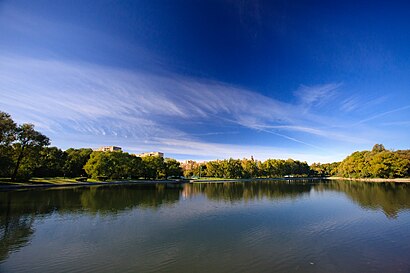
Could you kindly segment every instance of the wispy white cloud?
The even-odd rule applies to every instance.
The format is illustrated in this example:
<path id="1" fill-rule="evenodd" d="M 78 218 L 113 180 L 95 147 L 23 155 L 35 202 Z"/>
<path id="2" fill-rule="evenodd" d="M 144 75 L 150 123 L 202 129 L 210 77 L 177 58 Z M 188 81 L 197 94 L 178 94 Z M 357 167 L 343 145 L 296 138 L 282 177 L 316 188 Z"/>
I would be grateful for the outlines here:
<path id="1" fill-rule="evenodd" d="M 355 110 L 360 107 L 361 103 L 361 101 L 357 95 L 350 97 L 346 99 L 341 102 L 340 110 L 344 111 L 345 112 L 350 112 L 354 110 Z"/>
<path id="2" fill-rule="evenodd" d="M 370 98 L 366 97 L 364 98 L 359 95 L 361 94 L 356 94 L 352 96 L 342 100 L 340 104 L 340 110 L 346 112 L 350 112 L 358 110 L 367 110 L 370 108 L 375 107 L 386 101 L 387 101 L 388 97 L 386 96 L 382 96 L 374 98 Z"/>
<path id="3" fill-rule="evenodd" d="M 302 105 L 306 107 L 310 107 L 315 105 L 319 106 L 327 102 L 335 96 L 337 89 L 343 84 L 339 83 L 332 83 L 328 84 L 310 86 L 302 85 L 293 93 L 299 100 Z"/>
<path id="4" fill-rule="evenodd" d="M 382 112 L 371 116 L 361 120 L 354 124 L 354 125 L 358 125 L 374 120 L 391 114 L 402 111 L 409 109 L 410 109 L 410 105 L 408 105 L 398 108 L 387 111 Z"/>
<path id="5" fill-rule="evenodd" d="M 325 152 L 317 153 L 307 153 L 303 151 L 297 152 L 293 152 L 286 148 L 258 145 L 213 143 L 194 140 L 182 139 L 159 138 L 147 143 L 141 144 L 144 150 L 148 150 L 156 148 L 159 148 L 166 153 L 171 154 L 189 155 L 198 156 L 200 160 L 221 159 L 232 157 L 237 158 L 249 158 L 252 156 L 260 160 L 264 160 L 268 158 L 276 158 L 285 159 L 292 158 L 312 163 L 315 161 L 326 162 L 330 162 L 343 159 L 348 154 L 343 152 L 330 155 L 331 154 Z M 127 149 L 131 151 L 135 149 L 134 146 L 128 146 Z"/>
<path id="6" fill-rule="evenodd" d="M 14 56 L 0 56 L 0 81 L 1 109 L 11 112 L 18 122 L 34 122 L 39 128 L 58 136 L 62 134 L 105 136 L 127 139 L 129 144 L 133 140 L 138 139 L 139 149 L 155 140 L 162 139 L 158 148 L 180 154 L 194 154 L 197 150 L 193 146 L 197 145 L 213 151 L 212 155 L 238 156 L 245 153 L 239 151 L 239 147 L 225 144 L 216 150 L 196 139 L 204 134 L 213 134 L 214 132 L 198 132 L 191 134 L 185 124 L 193 123 L 218 124 L 220 129 L 229 124 L 275 135 L 279 137 L 320 151 L 320 144 L 313 143 L 293 134 L 299 133 L 320 137 L 361 143 L 361 139 L 347 136 L 340 132 L 328 129 L 329 120 L 306 110 L 306 104 L 315 105 L 322 99 L 319 94 L 333 93 L 341 84 L 333 84 L 308 90 L 303 99 L 306 103 L 298 104 L 290 104 L 241 88 L 214 81 L 185 77 L 170 73 L 153 74 L 79 63 L 71 63 L 53 60 L 44 60 Z M 259 153 L 263 156 L 268 147 L 262 147 Z M 179 145 L 172 145 L 176 141 L 180 141 Z M 168 142 L 164 141 L 164 136 L 168 137 Z M 214 147 L 220 147 L 213 142 Z"/>
<path id="7" fill-rule="evenodd" d="M 175 119 L 189 120 L 213 118 L 218 116 L 227 117 L 246 127 L 254 127 L 247 121 L 252 119 L 254 123 L 260 124 L 268 122 L 292 122 L 303 119 L 298 114 L 293 106 L 250 91 L 230 86 L 217 82 L 193 79 L 170 74 L 164 76 L 113 69 L 97 66 L 13 57 L 6 58 L 2 56 L 0 60 L 3 68 L 0 76 L 2 99 L 2 105 L 32 113 L 33 117 L 41 117 L 51 120 L 65 120 L 75 123 L 77 129 L 85 130 L 91 127 L 94 121 L 100 126 L 102 117 L 107 124 L 121 121 L 132 126 L 155 127 L 158 120 Z M 91 122 L 82 127 L 78 120 L 86 120 Z"/>
<path id="8" fill-rule="evenodd" d="M 168 153 L 187 155 L 205 155 L 209 157 L 239 157 L 253 155 L 257 157 L 294 157 L 300 159 L 308 158 L 314 149 L 317 161 L 323 154 L 323 144 L 327 139 L 332 145 L 349 143 L 355 145 L 371 142 L 373 136 L 381 137 L 382 133 L 373 128 L 366 127 L 366 122 L 394 112 L 382 113 L 358 122 L 354 119 L 346 119 L 340 115 L 331 116 L 321 110 L 326 105 L 349 112 L 376 105 L 379 99 L 367 100 L 358 96 L 345 98 L 341 91 L 342 83 L 328 83 L 310 86 L 302 85 L 294 93 L 296 103 L 288 103 L 244 88 L 215 81 L 184 76 L 167 72 L 165 61 L 137 43 L 132 43 L 104 32 L 49 17 L 39 17 L 26 10 L 20 10 L 8 3 L 0 11 L 0 33 L 16 33 L 21 51 L 12 49 L 12 43 L 5 47 L 8 41 L 2 40 L 0 51 L 0 109 L 11 113 L 18 122 L 32 122 L 41 130 L 69 143 L 85 146 L 112 144 L 123 146 L 128 150 L 138 152 L 142 150 L 160 149 Z M 246 143 L 239 145 L 230 144 L 228 138 L 210 137 L 229 133 L 230 128 L 234 131 L 250 131 L 269 135 L 266 146 L 259 146 Z M 91 55 L 103 63 L 117 64 L 123 59 L 141 67 L 141 71 L 129 70 L 85 63 Z M 303 152 L 295 153 L 288 150 L 270 147 L 277 142 L 293 143 Z M 203 141 L 206 135 L 210 139 L 219 139 L 220 143 L 208 143 Z M 354 131 L 349 130 L 355 122 L 364 126 L 356 126 Z M 205 129 L 189 130 L 191 125 Z M 38 57 L 24 57 L 21 52 Z M 95 41 L 99 43 L 96 50 Z"/>

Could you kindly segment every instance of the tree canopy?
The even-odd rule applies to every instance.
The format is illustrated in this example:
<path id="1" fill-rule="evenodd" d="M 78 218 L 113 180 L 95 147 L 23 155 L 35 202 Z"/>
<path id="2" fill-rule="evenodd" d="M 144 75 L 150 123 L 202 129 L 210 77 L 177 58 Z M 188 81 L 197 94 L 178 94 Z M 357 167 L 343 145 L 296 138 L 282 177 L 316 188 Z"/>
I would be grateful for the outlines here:
<path id="1" fill-rule="evenodd" d="M 245 178 L 268 177 L 299 176 L 308 176 L 310 173 L 309 165 L 305 162 L 291 159 L 286 160 L 278 159 L 268 159 L 265 161 L 254 160 L 252 156 L 251 159 L 237 159 L 229 158 L 231 159 L 209 161 L 205 163 L 199 163 L 192 161 L 185 163 L 183 167 L 185 176 L 200 176 L 224 178 L 232 179 Z"/>
<path id="2" fill-rule="evenodd" d="M 409 171 L 410 169 L 410 150 L 403 151 L 394 151 L 386 150 L 382 144 L 376 144 L 371 151 L 359 151 L 355 152 L 342 161 L 338 167 L 338 174 L 344 177 L 363 178 L 395 178 L 406 177 L 410 175 Z"/>

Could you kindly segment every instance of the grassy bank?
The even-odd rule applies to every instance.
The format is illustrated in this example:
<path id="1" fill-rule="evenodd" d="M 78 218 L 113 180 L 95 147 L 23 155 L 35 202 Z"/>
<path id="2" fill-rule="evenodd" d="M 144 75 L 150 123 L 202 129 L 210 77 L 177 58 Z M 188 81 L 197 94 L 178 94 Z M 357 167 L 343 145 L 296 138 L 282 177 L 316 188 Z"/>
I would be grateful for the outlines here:
<path id="1" fill-rule="evenodd" d="M 44 188 L 67 187 L 85 186 L 108 185 L 114 185 L 137 184 L 170 184 L 179 183 L 182 181 L 174 180 L 112 180 L 102 181 L 91 179 L 89 179 L 85 182 L 81 182 L 74 180 L 76 179 L 68 178 L 57 177 L 55 178 L 33 178 L 28 181 L 24 182 L 19 181 L 13 182 L 8 179 L 0 178 L 0 190 L 10 190 L 27 189 Z"/>
<path id="2" fill-rule="evenodd" d="M 48 185 L 46 184 L 55 185 L 60 185 L 78 183 L 82 183 L 75 180 L 75 178 L 54 177 L 50 178 L 32 178 L 28 181 L 12 181 L 8 178 L 0 178 L 0 185 Z M 92 179 L 88 179 L 87 182 L 101 182 L 96 180 Z"/>

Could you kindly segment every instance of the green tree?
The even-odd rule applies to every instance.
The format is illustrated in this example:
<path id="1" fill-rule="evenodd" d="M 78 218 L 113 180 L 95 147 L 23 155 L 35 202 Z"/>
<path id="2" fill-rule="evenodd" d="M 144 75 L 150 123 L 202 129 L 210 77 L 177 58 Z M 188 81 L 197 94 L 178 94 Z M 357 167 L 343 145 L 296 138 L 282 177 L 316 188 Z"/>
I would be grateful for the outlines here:
<path id="1" fill-rule="evenodd" d="M 123 179 L 131 177 L 135 167 L 133 164 L 135 164 L 134 156 L 128 154 L 120 151 L 110 152 L 103 152 L 95 151 L 91 153 L 90 158 L 85 165 L 84 168 L 87 174 L 93 178 L 97 178 L 101 176 L 107 177 L 110 179 Z"/>
<path id="2" fill-rule="evenodd" d="M 409 175 L 410 161 L 407 157 L 408 153 L 405 151 L 399 151 L 395 152 L 386 150 L 382 144 L 376 144 L 371 151 L 361 151 L 355 152 L 341 162 L 338 168 L 338 172 L 344 177 L 365 178 L 371 177 L 386 178 L 404 177 Z"/>
<path id="3" fill-rule="evenodd" d="M 42 147 L 49 145 L 49 139 L 44 135 L 34 129 L 34 125 L 30 124 L 22 124 L 17 128 L 16 133 L 16 142 L 14 145 L 14 149 L 16 157 L 15 165 L 14 170 L 11 177 L 12 181 L 15 181 L 19 171 L 20 166 L 26 155 L 34 152 L 38 152 Z M 30 174 L 28 168 L 24 168 L 24 178 L 27 179 Z"/>
<path id="4" fill-rule="evenodd" d="M 132 155 L 129 156 L 130 164 L 130 174 L 129 176 L 134 179 L 137 179 L 143 176 L 143 166 L 142 159 L 139 157 Z"/>
<path id="5" fill-rule="evenodd" d="M 257 160 L 256 162 L 252 156 L 251 159 L 245 159 L 247 158 L 242 159 L 241 163 L 243 171 L 242 177 L 245 178 L 254 178 L 259 176 L 259 171 L 258 164 Z"/>
<path id="6" fill-rule="evenodd" d="M 143 156 L 142 159 L 143 177 L 146 179 L 155 179 L 164 178 L 166 175 L 164 159 L 162 157 L 156 156 Z"/>
<path id="7" fill-rule="evenodd" d="M 17 126 L 15 122 L 14 122 L 9 114 L 0 111 L 0 148 L 6 146 L 10 145 L 15 139 L 15 132 L 16 134 Z"/>
<path id="8" fill-rule="evenodd" d="M 396 155 L 402 159 L 404 159 L 408 161 L 409 162 L 407 166 L 407 173 L 403 176 L 408 177 L 410 177 L 410 150 L 399 150 L 395 152 Z"/>
<path id="9" fill-rule="evenodd" d="M 407 159 L 403 159 L 397 156 L 394 152 L 388 151 L 382 151 L 373 156 L 370 161 L 370 166 L 371 172 L 373 177 L 387 178 L 404 177 L 407 173 L 409 161 Z"/>
<path id="10" fill-rule="evenodd" d="M 327 163 L 323 164 L 319 163 L 314 163 L 310 166 L 311 172 L 312 175 L 327 176 L 332 176 L 337 174 L 339 165 L 340 165 L 340 162 L 335 162 L 331 163 Z"/>
<path id="11" fill-rule="evenodd" d="M 222 167 L 221 162 L 220 160 L 217 160 L 213 161 L 209 161 L 205 163 L 206 171 L 205 170 L 205 175 L 209 177 L 224 177 L 224 171 Z"/>
<path id="12" fill-rule="evenodd" d="M 84 169 L 85 164 L 86 164 L 89 159 L 92 152 L 93 152 L 92 149 L 87 148 L 75 149 L 71 148 L 65 151 L 67 155 L 65 163 L 63 168 L 65 176 L 72 177 L 76 177 L 85 176 L 87 175 Z"/>
<path id="13" fill-rule="evenodd" d="M 339 167 L 339 172 L 342 176 L 347 177 L 360 178 L 371 177 L 370 165 L 369 160 L 371 156 L 371 152 L 367 151 L 357 151 L 352 154 L 342 161 Z"/>
<path id="14" fill-rule="evenodd" d="M 177 177 L 179 177 L 183 175 L 182 169 L 179 162 L 177 160 L 169 158 L 167 158 L 164 160 L 166 177 L 172 176 Z"/>
<path id="15" fill-rule="evenodd" d="M 36 158 L 35 163 L 35 167 L 33 175 L 37 177 L 55 177 L 64 175 L 64 166 L 66 162 L 67 154 L 59 148 L 55 147 L 45 147 L 40 150 L 35 156 Z"/>
<path id="16" fill-rule="evenodd" d="M 262 167 L 264 176 L 269 177 L 277 177 L 282 176 L 286 173 L 285 168 L 284 160 L 274 159 L 268 159 L 262 163 Z"/>
<path id="17" fill-rule="evenodd" d="M 0 177 L 10 177 L 13 164 L 12 156 L 13 154 L 13 150 L 11 145 L 15 139 L 16 129 L 17 131 L 17 126 L 15 122 L 14 122 L 9 114 L 0 111 Z"/>
<path id="18" fill-rule="evenodd" d="M 239 159 L 235 159 L 231 158 L 230 159 L 221 161 L 224 172 L 223 177 L 226 178 L 241 178 L 243 173 L 243 168 L 240 160 Z"/>

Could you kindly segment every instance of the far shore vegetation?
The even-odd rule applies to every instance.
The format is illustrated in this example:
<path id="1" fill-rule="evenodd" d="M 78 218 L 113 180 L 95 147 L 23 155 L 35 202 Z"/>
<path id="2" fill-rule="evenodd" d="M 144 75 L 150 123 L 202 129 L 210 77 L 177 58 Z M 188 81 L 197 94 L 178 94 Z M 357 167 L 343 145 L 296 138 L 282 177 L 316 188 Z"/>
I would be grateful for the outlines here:
<path id="1" fill-rule="evenodd" d="M 356 151 L 341 162 L 328 163 L 324 164 L 314 163 L 309 166 L 306 162 L 290 159 L 269 159 L 262 161 L 253 158 L 216 160 L 205 162 L 188 161 L 183 164 L 172 158 L 163 158 L 159 156 L 147 156 L 141 157 L 120 151 L 107 152 L 95 151 L 89 148 L 75 149 L 71 148 L 64 151 L 56 147 L 49 147 L 50 141 L 48 137 L 37 131 L 32 124 L 16 124 L 8 113 L 0 112 L 0 184 L 21 182 L 62 184 L 89 181 L 124 180 L 181 178 L 179 177 L 196 178 L 239 179 L 289 177 L 337 176 L 347 178 L 401 178 L 410 177 L 410 150 L 403 150 L 393 151 L 385 149 L 382 144 L 376 144 L 371 151 Z"/>

